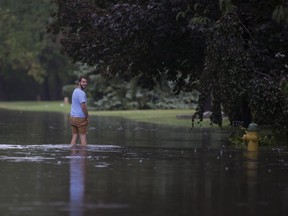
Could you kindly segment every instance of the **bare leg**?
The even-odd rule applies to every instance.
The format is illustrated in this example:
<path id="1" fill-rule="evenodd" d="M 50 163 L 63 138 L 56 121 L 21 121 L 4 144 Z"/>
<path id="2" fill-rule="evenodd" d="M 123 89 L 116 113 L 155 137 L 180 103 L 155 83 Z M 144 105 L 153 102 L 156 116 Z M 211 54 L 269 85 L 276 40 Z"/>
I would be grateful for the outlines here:
<path id="1" fill-rule="evenodd" d="M 81 144 L 82 146 L 86 146 L 87 144 L 87 139 L 86 134 L 80 134 L 80 138 Z"/>
<path id="2" fill-rule="evenodd" d="M 72 138 L 70 144 L 72 145 L 76 145 L 78 137 L 78 134 L 72 134 Z"/>

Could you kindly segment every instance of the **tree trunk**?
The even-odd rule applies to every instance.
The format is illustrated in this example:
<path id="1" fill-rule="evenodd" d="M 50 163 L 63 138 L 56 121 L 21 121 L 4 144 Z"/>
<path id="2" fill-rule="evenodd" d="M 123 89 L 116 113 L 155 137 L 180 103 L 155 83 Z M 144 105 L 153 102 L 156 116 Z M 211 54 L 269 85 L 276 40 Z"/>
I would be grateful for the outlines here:
<path id="1" fill-rule="evenodd" d="M 242 98 L 241 105 L 242 105 L 241 110 L 241 117 L 244 124 L 243 126 L 245 127 L 249 127 L 248 126 L 252 121 L 252 117 L 250 108 L 249 108 L 247 100 L 244 98 Z"/>
<path id="2" fill-rule="evenodd" d="M 0 100 L 6 100 L 5 87 L 5 81 L 1 75 L 0 76 Z"/>
<path id="3" fill-rule="evenodd" d="M 236 126 L 242 126 L 247 128 L 248 126 L 252 121 L 252 117 L 251 112 L 246 99 L 245 98 L 241 98 L 238 103 L 232 108 L 231 113 L 228 113 L 229 118 L 231 125 Z"/>

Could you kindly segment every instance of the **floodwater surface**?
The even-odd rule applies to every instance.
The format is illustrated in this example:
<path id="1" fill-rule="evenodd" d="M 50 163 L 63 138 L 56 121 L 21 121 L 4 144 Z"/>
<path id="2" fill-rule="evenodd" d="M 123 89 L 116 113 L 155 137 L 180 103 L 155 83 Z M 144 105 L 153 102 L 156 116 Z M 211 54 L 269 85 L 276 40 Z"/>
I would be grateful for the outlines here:
<path id="1" fill-rule="evenodd" d="M 226 147 L 227 133 L 217 129 L 211 130 L 192 130 L 174 127 L 164 127 L 148 124 L 139 124 L 114 118 L 95 117 L 90 120 L 88 139 L 89 144 L 86 149 L 69 149 L 67 144 L 70 140 L 70 131 L 66 114 L 46 113 L 36 113 L 0 110 L 0 210 L 1 216 L 11 215 L 32 216 L 37 215 L 86 216 L 190 216 L 213 215 L 217 216 L 234 215 L 284 215 L 288 215 L 288 158 L 287 149 L 283 148 L 268 150 L 261 150 L 257 153 L 249 153 L 243 150 L 230 149 Z"/>

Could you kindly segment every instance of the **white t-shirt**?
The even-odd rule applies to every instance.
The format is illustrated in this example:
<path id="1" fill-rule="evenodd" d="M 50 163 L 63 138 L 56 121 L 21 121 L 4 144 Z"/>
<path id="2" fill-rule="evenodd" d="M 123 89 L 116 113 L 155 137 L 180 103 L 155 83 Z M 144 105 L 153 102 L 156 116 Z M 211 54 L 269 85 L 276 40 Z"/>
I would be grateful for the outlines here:
<path id="1" fill-rule="evenodd" d="M 70 115 L 71 116 L 73 117 L 84 118 L 86 117 L 81 107 L 81 103 L 87 103 L 87 100 L 85 92 L 79 88 L 75 88 L 72 95 L 72 101 Z"/>

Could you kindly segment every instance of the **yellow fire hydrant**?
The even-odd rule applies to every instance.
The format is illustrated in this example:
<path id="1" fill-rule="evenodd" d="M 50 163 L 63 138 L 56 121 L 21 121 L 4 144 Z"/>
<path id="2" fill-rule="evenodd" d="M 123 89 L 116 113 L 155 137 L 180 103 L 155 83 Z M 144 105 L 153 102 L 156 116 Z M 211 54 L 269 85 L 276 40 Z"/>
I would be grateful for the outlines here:
<path id="1" fill-rule="evenodd" d="M 248 142 L 248 151 L 258 151 L 259 145 L 259 140 L 258 125 L 255 123 L 250 123 L 247 129 L 247 131 L 242 138 L 244 141 Z"/>

